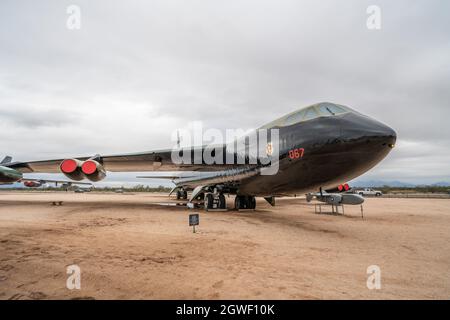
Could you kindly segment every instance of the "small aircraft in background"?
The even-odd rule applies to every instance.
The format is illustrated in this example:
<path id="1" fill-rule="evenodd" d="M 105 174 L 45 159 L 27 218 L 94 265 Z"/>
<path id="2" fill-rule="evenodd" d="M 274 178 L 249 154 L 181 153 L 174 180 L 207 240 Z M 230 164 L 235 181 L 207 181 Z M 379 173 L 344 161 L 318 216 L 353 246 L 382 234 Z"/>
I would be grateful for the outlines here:
<path id="1" fill-rule="evenodd" d="M 76 182 L 65 180 L 40 179 L 35 179 L 25 178 L 18 182 L 22 182 L 25 187 L 32 188 L 38 188 L 49 183 L 54 183 L 57 188 L 59 183 L 63 189 L 67 189 L 73 186 L 74 185 L 79 185 L 92 186 L 92 183 L 84 182 Z"/>

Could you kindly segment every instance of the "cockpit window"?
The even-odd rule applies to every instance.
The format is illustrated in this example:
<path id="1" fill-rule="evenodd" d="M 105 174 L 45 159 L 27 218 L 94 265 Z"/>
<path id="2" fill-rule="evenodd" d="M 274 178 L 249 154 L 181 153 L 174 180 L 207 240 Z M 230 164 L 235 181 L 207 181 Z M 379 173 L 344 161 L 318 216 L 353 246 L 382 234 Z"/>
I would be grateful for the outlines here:
<path id="1" fill-rule="evenodd" d="M 324 115 L 335 115 L 335 113 L 331 110 L 330 106 L 332 105 L 323 104 L 318 107 L 318 108 L 321 114 Z"/>
<path id="2" fill-rule="evenodd" d="M 291 125 L 299 122 L 302 121 L 305 113 L 305 110 L 302 110 L 290 116 L 286 119 L 285 125 Z"/>
<path id="3" fill-rule="evenodd" d="M 343 113 L 347 112 L 344 109 L 334 104 L 323 104 L 319 105 L 319 110 L 321 114 L 326 115 L 334 115 Z"/>
<path id="4" fill-rule="evenodd" d="M 282 127 L 283 126 L 288 126 L 305 121 L 320 117 L 330 117 L 350 112 L 355 112 L 355 111 L 345 106 L 333 104 L 334 103 L 323 102 L 305 108 L 293 113 L 289 115 L 278 119 L 262 127 L 263 128 L 268 128 L 276 126 Z"/>
<path id="5" fill-rule="evenodd" d="M 346 110 L 339 106 L 335 105 L 331 105 L 327 108 L 330 109 L 335 115 L 338 114 L 339 114 L 347 112 Z"/>
<path id="6" fill-rule="evenodd" d="M 303 120 L 309 120 L 319 116 L 316 111 L 313 107 L 311 107 L 307 109 L 306 110 L 305 116 Z"/>

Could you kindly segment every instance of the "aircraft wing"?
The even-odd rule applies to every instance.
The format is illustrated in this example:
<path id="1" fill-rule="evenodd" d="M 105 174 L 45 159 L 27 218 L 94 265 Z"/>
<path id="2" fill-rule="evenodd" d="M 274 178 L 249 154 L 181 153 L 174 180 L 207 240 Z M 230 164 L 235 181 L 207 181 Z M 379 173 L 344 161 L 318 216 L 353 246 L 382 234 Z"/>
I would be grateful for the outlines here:
<path id="1" fill-rule="evenodd" d="M 152 151 L 140 153 L 124 154 L 103 156 L 99 155 L 94 156 L 99 159 L 106 171 L 117 172 L 161 171 L 216 171 L 236 167 L 236 165 L 218 164 L 209 165 L 203 164 L 177 164 L 172 162 L 172 150 L 166 150 Z M 39 172 L 46 173 L 60 173 L 59 166 L 64 159 L 54 159 L 52 160 L 47 160 L 24 162 L 13 162 L 5 165 L 23 173 Z M 73 158 L 83 161 L 90 159 L 93 156 L 75 157 Z M 193 155 L 196 149 L 184 149 L 185 152 L 189 152 Z"/>
<path id="2" fill-rule="evenodd" d="M 227 170 L 216 171 L 202 172 L 192 172 L 188 174 L 183 174 L 167 176 L 159 176 L 155 175 L 139 176 L 136 178 L 159 179 L 170 179 L 175 185 L 180 186 L 185 186 L 193 188 L 198 185 L 206 185 L 235 182 L 244 179 L 260 174 L 260 170 L 251 166 L 246 166 L 244 165 L 238 168 L 230 168 Z"/>

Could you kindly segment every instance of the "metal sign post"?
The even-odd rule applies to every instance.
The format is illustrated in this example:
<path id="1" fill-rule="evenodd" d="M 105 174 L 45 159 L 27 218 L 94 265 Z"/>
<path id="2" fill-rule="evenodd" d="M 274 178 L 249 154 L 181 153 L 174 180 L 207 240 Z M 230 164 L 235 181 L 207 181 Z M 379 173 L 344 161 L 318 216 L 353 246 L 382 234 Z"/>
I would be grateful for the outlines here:
<path id="1" fill-rule="evenodd" d="M 199 225 L 199 214 L 190 214 L 189 217 L 189 226 L 192 226 L 193 228 L 193 233 L 197 232 L 195 230 L 195 226 L 198 225 Z"/>

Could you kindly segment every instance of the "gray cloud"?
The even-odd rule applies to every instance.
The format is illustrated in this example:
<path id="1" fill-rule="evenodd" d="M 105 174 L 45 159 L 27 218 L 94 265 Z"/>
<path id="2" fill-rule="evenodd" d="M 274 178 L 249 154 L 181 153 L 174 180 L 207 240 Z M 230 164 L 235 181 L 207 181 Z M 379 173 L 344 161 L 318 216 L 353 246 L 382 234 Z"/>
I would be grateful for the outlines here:
<path id="1" fill-rule="evenodd" d="M 316 1 L 175 1 L 171 0 L 142 2 L 94 1 L 40 1 L 20 1 L 3 1 L 0 5 L 0 114 L 3 131 L 1 148 L 24 160 L 57 156 L 140 151 L 171 146 L 170 133 L 188 121 L 203 120 L 206 126 L 223 129 L 256 127 L 292 110 L 320 101 L 333 101 L 347 105 L 389 124 L 398 131 L 399 141 L 395 151 L 365 177 L 417 181 L 450 179 L 449 155 L 450 126 L 446 125 L 450 114 L 450 45 L 448 41 L 450 3 L 442 1 L 376 1 L 382 11 L 382 30 L 373 32 L 366 28 L 366 8 L 373 2 L 328 0 Z M 66 28 L 66 8 L 71 3 L 81 7 L 82 30 L 71 31 Z"/>
<path id="2" fill-rule="evenodd" d="M 72 113 L 66 114 L 63 109 L 43 110 L 39 107 L 10 105 L 0 109 L 0 118 L 3 123 L 8 122 L 15 127 L 22 126 L 30 128 L 34 130 L 40 127 L 53 127 L 51 126 L 59 127 L 76 122 L 78 118 L 78 114 Z"/>

